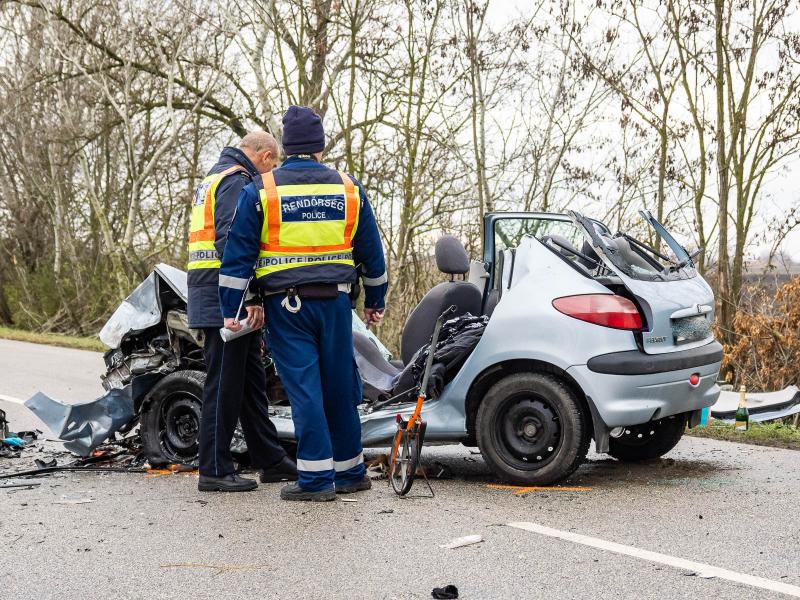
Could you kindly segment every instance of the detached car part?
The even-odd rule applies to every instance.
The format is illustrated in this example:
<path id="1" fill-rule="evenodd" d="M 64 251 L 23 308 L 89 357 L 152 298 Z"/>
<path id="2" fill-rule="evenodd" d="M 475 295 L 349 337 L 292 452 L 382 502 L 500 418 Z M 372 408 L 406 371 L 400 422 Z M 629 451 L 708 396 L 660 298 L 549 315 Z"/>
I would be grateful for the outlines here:
<path id="1" fill-rule="evenodd" d="M 128 425 L 135 417 L 134 403 L 131 395 L 132 386 L 128 385 L 123 388 L 111 390 L 103 396 L 91 402 L 80 404 L 65 404 L 40 392 L 25 402 L 25 406 L 37 415 L 59 439 L 63 441 L 66 449 L 84 457 L 89 456 L 92 450 L 104 442 L 110 435 Z"/>

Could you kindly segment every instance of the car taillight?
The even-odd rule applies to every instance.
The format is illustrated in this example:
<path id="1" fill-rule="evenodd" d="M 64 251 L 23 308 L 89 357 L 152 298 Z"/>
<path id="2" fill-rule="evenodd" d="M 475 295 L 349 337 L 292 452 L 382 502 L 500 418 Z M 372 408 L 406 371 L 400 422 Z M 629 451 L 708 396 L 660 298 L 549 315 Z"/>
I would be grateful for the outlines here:
<path id="1" fill-rule="evenodd" d="M 552 304 L 555 309 L 568 316 L 587 322 L 611 328 L 629 330 L 638 330 L 642 328 L 641 317 L 634 303 L 625 297 L 609 294 L 588 294 L 563 297 L 553 300 Z"/>

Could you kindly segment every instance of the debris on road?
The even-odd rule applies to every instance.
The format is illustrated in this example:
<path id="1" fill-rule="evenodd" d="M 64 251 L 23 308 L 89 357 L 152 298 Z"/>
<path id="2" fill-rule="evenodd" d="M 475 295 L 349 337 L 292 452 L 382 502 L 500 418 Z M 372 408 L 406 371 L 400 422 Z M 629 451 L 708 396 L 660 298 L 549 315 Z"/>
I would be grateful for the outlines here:
<path id="1" fill-rule="evenodd" d="M 138 441 L 138 436 L 130 436 L 105 445 L 93 451 L 90 456 L 79 458 L 67 464 L 59 465 L 57 458 L 53 457 L 34 459 L 35 469 L 24 470 L 1 474 L 0 480 L 4 479 L 24 477 L 36 477 L 61 472 L 80 472 L 87 471 L 104 472 L 143 473 L 145 460 Z M 40 448 L 39 453 L 44 449 Z"/>
<path id="2" fill-rule="evenodd" d="M 144 473 L 145 469 L 137 469 L 113 467 L 78 466 L 66 465 L 56 467 L 23 471 L 0 475 L 0 479 L 23 477 L 37 477 L 42 475 L 46 475 L 59 472 L 105 472 L 128 473 L 135 472 Z"/>
<path id="3" fill-rule="evenodd" d="M 447 549 L 454 549 L 480 543 L 484 541 L 483 537 L 478 534 L 470 535 L 455 539 L 448 543 L 440 546 L 440 548 Z"/>
<path id="4" fill-rule="evenodd" d="M 431 593 L 432 597 L 437 600 L 449 600 L 458 599 L 459 595 L 458 588 L 454 585 L 450 584 L 440 588 L 434 588 Z"/>
<path id="5" fill-rule="evenodd" d="M 79 404 L 66 404 L 52 398 L 40 391 L 25 402 L 25 406 L 44 422 L 57 438 L 63 441 L 66 449 L 80 456 L 87 457 L 108 438 L 128 425 L 134 417 L 133 384 L 120 389 L 113 389 L 95 400 Z"/>
<path id="6" fill-rule="evenodd" d="M 546 492 L 553 491 L 576 492 L 591 491 L 594 489 L 593 488 L 587 487 L 573 487 L 551 486 L 524 486 L 501 484 L 487 484 L 486 487 L 490 489 L 502 489 L 513 490 L 514 495 L 523 495 L 533 491 L 542 491 Z"/>
<path id="7" fill-rule="evenodd" d="M 366 461 L 365 465 L 368 475 L 372 478 L 384 478 L 386 475 L 388 467 L 388 455 L 384 453 L 381 453 L 373 459 Z"/>
<path id="8" fill-rule="evenodd" d="M 763 422 L 775 420 L 796 414 L 800 414 L 800 390 L 797 386 L 791 385 L 782 390 L 772 392 L 754 393 L 747 393 L 747 405 L 750 421 Z M 711 408 L 711 416 L 715 419 L 733 423 L 735 419 L 735 415 L 739 402 L 739 392 L 722 390 L 718 400 Z"/>
<path id="9" fill-rule="evenodd" d="M 164 468 L 147 468 L 145 478 L 175 475 L 176 474 L 192 475 L 199 476 L 199 471 L 197 467 L 193 465 L 179 464 L 171 464 Z"/>
<path id="10" fill-rule="evenodd" d="M 37 469 L 41 469 L 52 468 L 58 466 L 58 462 L 56 458 L 52 458 L 51 460 L 47 461 L 42 460 L 37 458 L 34 461 L 36 465 Z"/>
<path id="11" fill-rule="evenodd" d="M 7 458 L 19 458 L 23 449 L 27 447 L 38 439 L 39 431 L 24 431 L 16 432 L 10 431 L 10 424 L 6 417 L 6 413 L 0 409 L 0 457 Z"/>
<path id="12" fill-rule="evenodd" d="M 91 498 L 73 497 L 62 495 L 60 500 L 54 501 L 53 504 L 73 505 L 91 503 L 95 501 Z"/>
<path id="13" fill-rule="evenodd" d="M 27 483 L 15 483 L 0 485 L 0 489 L 6 489 L 11 488 L 20 489 L 24 488 L 25 489 L 32 489 L 41 485 L 40 483 L 25 482 Z"/>

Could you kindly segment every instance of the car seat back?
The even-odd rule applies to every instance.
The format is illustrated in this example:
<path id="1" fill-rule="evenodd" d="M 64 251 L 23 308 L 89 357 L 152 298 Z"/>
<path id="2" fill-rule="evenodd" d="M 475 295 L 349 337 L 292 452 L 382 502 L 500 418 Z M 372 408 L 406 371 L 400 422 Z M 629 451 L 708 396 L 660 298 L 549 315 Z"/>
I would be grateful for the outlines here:
<path id="1" fill-rule="evenodd" d="M 437 285 L 426 294 L 408 317 L 401 336 L 401 358 L 406 365 L 417 350 L 430 340 L 436 320 L 443 311 L 454 304 L 457 310 L 450 317 L 454 318 L 469 313 L 477 316 L 481 313 L 482 295 L 478 287 L 468 281 L 454 281 L 454 275 L 464 276 L 470 269 L 469 258 L 463 244 L 452 236 L 444 236 L 437 241 L 435 251 L 437 267 L 440 271 L 451 276 L 451 280 Z"/>

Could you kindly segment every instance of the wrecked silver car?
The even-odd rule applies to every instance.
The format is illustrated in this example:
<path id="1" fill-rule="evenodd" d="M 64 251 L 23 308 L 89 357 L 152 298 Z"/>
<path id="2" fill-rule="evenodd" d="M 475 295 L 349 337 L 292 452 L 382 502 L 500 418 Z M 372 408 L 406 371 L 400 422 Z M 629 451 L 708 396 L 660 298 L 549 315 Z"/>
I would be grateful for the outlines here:
<path id="1" fill-rule="evenodd" d="M 488 467 L 501 479 L 525 485 L 546 485 L 568 477 L 584 459 L 592 439 L 597 451 L 627 462 L 661 457 L 679 442 L 686 428 L 698 424 L 703 409 L 716 403 L 722 347 L 713 337 L 713 292 L 694 267 L 693 258 L 646 210 L 641 216 L 666 247 L 653 248 L 623 232 L 613 233 L 603 224 L 577 213 L 494 213 L 485 215 L 484 256 L 471 262 L 461 242 L 447 235 L 436 242 L 436 265 L 448 279 L 430 289 L 409 316 L 400 337 L 400 360 L 392 361 L 378 340 L 354 317 L 354 354 L 363 383 L 363 403 L 359 406 L 364 446 L 387 446 L 394 437 L 398 421 L 412 414 L 427 352 L 435 354 L 422 417 L 427 423 L 425 443 L 478 445 Z M 186 325 L 186 273 L 160 264 L 114 314 L 99 336 L 110 346 L 103 380 L 107 390 L 129 390 L 119 398 L 132 405 L 134 417 L 123 429 L 128 431 L 138 421 L 145 454 L 152 464 L 195 462 L 205 374 L 200 339 Z M 272 420 L 286 445 L 295 441 L 291 411 L 269 356 L 265 352 Z M 97 399 L 97 414 L 80 434 L 88 443 L 115 431 Z M 454 317 L 443 324 L 441 341 L 431 350 L 431 334 L 437 317 L 452 305 Z"/>

